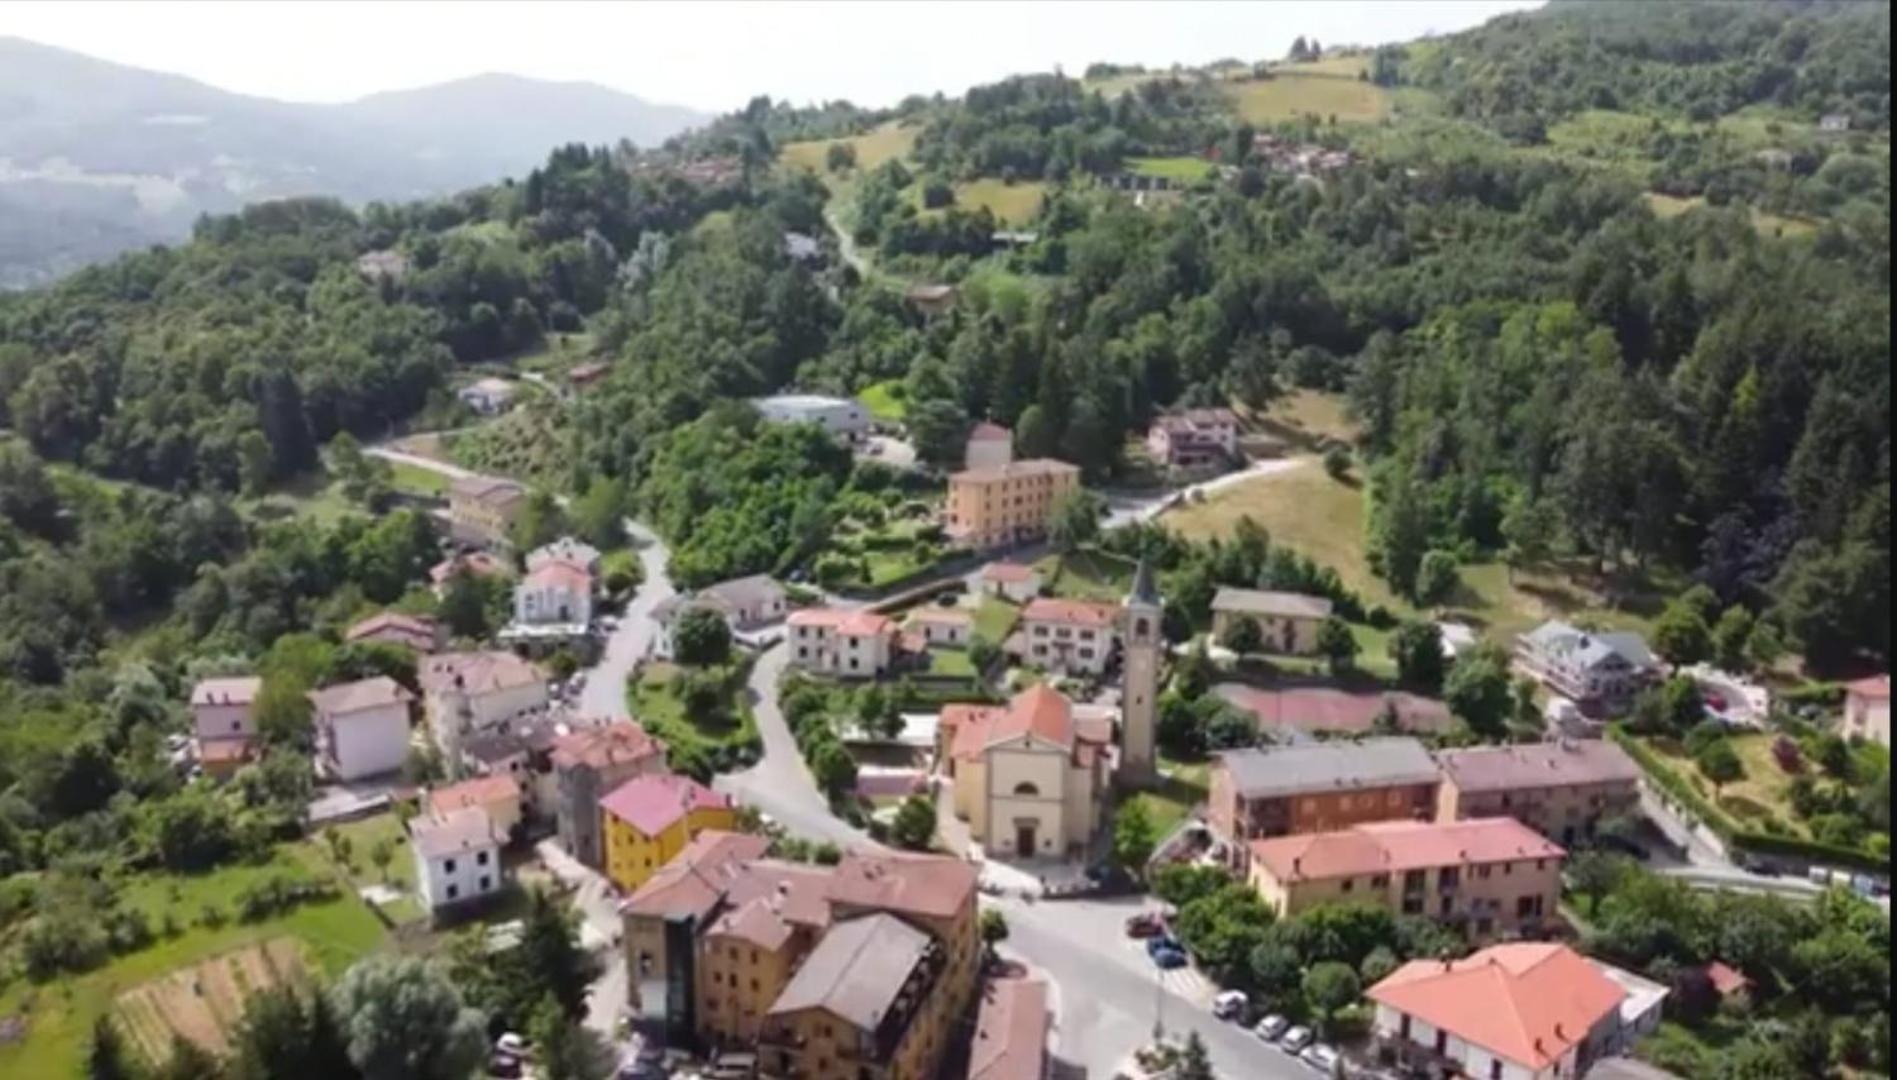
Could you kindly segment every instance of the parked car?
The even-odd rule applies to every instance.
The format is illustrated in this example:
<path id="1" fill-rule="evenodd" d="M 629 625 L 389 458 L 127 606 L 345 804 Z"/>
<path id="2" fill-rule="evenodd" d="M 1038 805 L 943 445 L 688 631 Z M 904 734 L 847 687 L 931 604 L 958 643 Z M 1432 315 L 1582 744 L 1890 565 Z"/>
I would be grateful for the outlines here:
<path id="1" fill-rule="evenodd" d="M 1220 992 L 1214 999 L 1211 1013 L 1217 1018 L 1223 1020 L 1241 1019 L 1249 1005 L 1249 1000 L 1245 992 L 1234 990 Z"/>
<path id="2" fill-rule="evenodd" d="M 494 1048 L 496 1052 L 503 1053 L 518 1057 L 523 1057 L 527 1055 L 527 1042 L 522 1035 L 511 1031 L 502 1033 L 496 1040 Z"/>
<path id="3" fill-rule="evenodd" d="M 1333 1075 L 1340 1060 L 1339 1052 L 1326 1044 L 1316 1043 L 1305 1050 L 1299 1057 L 1302 1062 L 1327 1076 Z"/>
<path id="4" fill-rule="evenodd" d="M 1285 1016 L 1277 1014 L 1271 1014 L 1260 1020 L 1253 1030 L 1258 1037 L 1268 1042 L 1275 1042 L 1289 1029 L 1290 1023 Z"/>
<path id="5" fill-rule="evenodd" d="M 1162 932 L 1146 940 L 1146 949 L 1150 956 L 1162 950 L 1183 951 L 1182 945 L 1168 934 Z"/>
<path id="6" fill-rule="evenodd" d="M 1280 1041 L 1280 1046 L 1286 1051 L 1295 1055 L 1300 1053 L 1313 1042 L 1314 1036 L 1311 1030 L 1302 1026 L 1295 1026 L 1286 1031 Z"/>
<path id="7" fill-rule="evenodd" d="M 1134 938 L 1151 938 L 1165 934 L 1164 921 L 1157 912 L 1142 912 L 1126 918 L 1125 931 L 1128 936 Z"/>
<path id="8" fill-rule="evenodd" d="M 1171 970 L 1186 966 L 1188 962 L 1184 952 L 1175 948 L 1164 948 L 1154 951 L 1151 955 L 1154 963 L 1163 970 Z"/>

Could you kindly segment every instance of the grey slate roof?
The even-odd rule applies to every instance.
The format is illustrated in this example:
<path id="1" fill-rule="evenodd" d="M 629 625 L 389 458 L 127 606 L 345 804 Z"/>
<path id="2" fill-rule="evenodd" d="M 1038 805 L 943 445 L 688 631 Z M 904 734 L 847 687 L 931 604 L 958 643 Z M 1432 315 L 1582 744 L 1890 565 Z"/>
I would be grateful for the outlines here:
<path id="1" fill-rule="evenodd" d="M 1411 738 L 1391 737 L 1349 742 L 1325 742 L 1278 748 L 1227 751 L 1218 756 L 1232 778 L 1234 788 L 1247 799 L 1317 792 L 1434 783 L 1440 778 L 1436 764 L 1420 741 Z"/>
<path id="2" fill-rule="evenodd" d="M 769 1010 L 773 1016 L 814 1008 L 824 1009 L 864 1031 L 875 1030 L 897 999 L 907 980 L 928 951 L 930 940 L 926 934 L 889 915 L 880 913 L 847 920 L 829 929 Z"/>
<path id="3" fill-rule="evenodd" d="M 1610 632 L 1592 633 L 1561 621 L 1549 621 L 1529 632 L 1525 639 L 1539 651 L 1547 655 L 1567 658 L 1587 669 L 1592 669 L 1615 656 L 1636 668 L 1652 667 L 1658 662 L 1641 635 L 1630 632 Z"/>
<path id="4" fill-rule="evenodd" d="M 1599 738 L 1492 747 L 1474 747 L 1444 751 L 1438 757 L 1444 776 L 1464 792 L 1529 789 L 1615 782 L 1633 784 L 1643 776 L 1638 764 L 1619 745 Z"/>

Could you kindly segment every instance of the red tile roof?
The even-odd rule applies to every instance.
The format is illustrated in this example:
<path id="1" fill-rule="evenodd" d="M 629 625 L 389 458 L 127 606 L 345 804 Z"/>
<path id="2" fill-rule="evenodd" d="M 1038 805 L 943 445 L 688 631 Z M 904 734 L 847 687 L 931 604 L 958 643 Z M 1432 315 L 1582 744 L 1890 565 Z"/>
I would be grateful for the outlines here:
<path id="1" fill-rule="evenodd" d="M 1077 466 L 1055 459 L 1042 458 L 1022 460 L 985 468 L 967 469 L 951 474 L 948 479 L 951 485 L 973 482 L 980 483 L 1006 479 L 1045 476 L 1077 476 L 1080 471 Z"/>
<path id="2" fill-rule="evenodd" d="M 864 609 L 812 608 L 793 612 L 787 620 L 790 626 L 807 626 L 828 628 L 835 633 L 851 636 L 868 636 L 895 633 L 896 623 L 886 616 Z"/>
<path id="3" fill-rule="evenodd" d="M 959 705 L 944 707 L 938 724 L 951 732 L 950 755 L 963 760 L 975 759 L 995 744 L 1029 736 L 1072 751 L 1077 744 L 1077 728 L 1071 703 L 1063 695 L 1044 684 L 1037 684 L 1017 694 L 1005 708 Z"/>
<path id="4" fill-rule="evenodd" d="M 1702 968 L 1716 993 L 1723 997 L 1749 989 L 1753 982 L 1743 973 L 1718 960 L 1712 960 Z"/>
<path id="5" fill-rule="evenodd" d="M 1416 869 L 1563 857 L 1566 851 L 1512 818 L 1485 818 L 1446 823 L 1396 821 L 1363 824 L 1335 832 L 1286 836 L 1251 842 L 1252 858 L 1282 882 L 1330 879 L 1376 873 L 1398 873 Z"/>
<path id="6" fill-rule="evenodd" d="M 1042 597 L 1031 601 L 1022 609 L 1021 618 L 1024 622 L 1044 621 L 1096 627 L 1111 626 L 1117 619 L 1119 609 L 1114 605 L 1088 601 Z"/>
<path id="7" fill-rule="evenodd" d="M 1618 744 L 1598 738 L 1506 746 L 1476 747 L 1444 751 L 1438 755 L 1438 763 L 1446 780 L 1465 792 L 1515 791 L 1613 783 L 1636 785 L 1643 775 L 1638 765 Z"/>
<path id="8" fill-rule="evenodd" d="M 1891 692 L 1890 676 L 1887 674 L 1854 681 L 1847 686 L 1847 693 L 1852 696 L 1875 700 L 1889 700 Z"/>
<path id="9" fill-rule="evenodd" d="M 590 593 L 592 586 L 592 575 L 584 567 L 561 558 L 553 558 L 541 563 L 526 576 L 527 583 L 535 586 L 564 588 L 576 593 Z"/>
<path id="10" fill-rule="evenodd" d="M 494 650 L 441 654 L 421 659 L 418 665 L 418 679 L 424 691 L 432 693 L 444 692 L 458 687 L 468 693 L 479 694 L 520 687 L 545 680 L 545 674 L 538 666 L 509 652 Z"/>
<path id="11" fill-rule="evenodd" d="M 961 859 L 943 856 L 889 854 L 885 855 L 850 854 L 832 871 L 829 892 L 831 902 L 859 908 L 891 911 L 925 917 L 950 918 L 970 903 L 978 876 L 976 868 Z"/>
<path id="12" fill-rule="evenodd" d="M 639 724 L 629 719 L 621 719 L 603 726 L 583 729 L 559 736 L 554 741 L 549 758 L 557 768 L 573 768 L 583 766 L 595 769 L 605 769 L 617 765 L 637 762 L 665 752 L 666 746 L 662 741 L 652 736 Z"/>
<path id="13" fill-rule="evenodd" d="M 982 576 L 985 580 L 1008 583 L 1026 583 L 1038 577 L 1038 571 L 1030 565 L 999 561 L 987 564 L 982 571 Z"/>
<path id="14" fill-rule="evenodd" d="M 1588 960 L 1563 944 L 1520 943 L 1489 947 L 1459 961 L 1418 960 L 1407 963 L 1368 991 L 1366 997 L 1535 1072 L 1547 1069 L 1586 1037 L 1600 1019 L 1617 1010 L 1627 993 Z"/>
<path id="15" fill-rule="evenodd" d="M 1044 1074 L 1049 1015 L 1045 982 L 1022 978 L 997 978 L 984 981 L 968 1072 L 968 1080 L 1040 1080 Z"/>
<path id="16" fill-rule="evenodd" d="M 473 778 L 430 791 L 428 795 L 428 804 L 431 815 L 438 818 L 444 818 L 457 811 L 471 807 L 487 808 L 498 801 L 520 798 L 520 786 L 510 775 L 499 774 Z"/>
<path id="17" fill-rule="evenodd" d="M 435 619 L 388 611 L 384 611 L 361 620 L 350 626 L 343 636 L 345 641 L 354 642 L 366 639 L 383 640 L 408 646 L 423 651 L 431 651 L 435 645 L 438 624 Z"/>
<path id="18" fill-rule="evenodd" d="M 763 857 L 770 844 L 765 837 L 708 829 L 698 835 L 619 906 L 620 914 L 656 917 L 688 916 L 701 918 L 716 907 L 743 866 Z"/>
<path id="19" fill-rule="evenodd" d="M 983 421 L 975 426 L 971 431 L 968 437 L 968 441 L 1011 441 L 1012 436 L 1009 429 L 993 422 Z"/>
<path id="20" fill-rule="evenodd" d="M 437 564 L 429 570 L 431 581 L 437 585 L 443 584 L 460 571 L 478 577 L 502 575 L 511 572 L 510 564 L 487 552 L 477 551 L 453 556 Z"/>
<path id="21" fill-rule="evenodd" d="M 628 781 L 601 799 L 600 808 L 629 825 L 647 837 L 655 837 L 692 811 L 732 808 L 731 799 L 687 777 L 668 774 L 638 777 Z"/>

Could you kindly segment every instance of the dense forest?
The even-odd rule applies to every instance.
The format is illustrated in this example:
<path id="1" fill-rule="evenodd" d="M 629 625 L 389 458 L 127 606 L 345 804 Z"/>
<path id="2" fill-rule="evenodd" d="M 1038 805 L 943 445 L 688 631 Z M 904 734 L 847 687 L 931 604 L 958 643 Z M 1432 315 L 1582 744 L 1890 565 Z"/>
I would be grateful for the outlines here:
<path id="1" fill-rule="evenodd" d="M 1815 122 L 1823 114 L 1848 115 L 1861 130 L 1890 128 L 1889 5 L 1841 0 L 1771 0 L 1759 3 L 1627 4 L 1556 0 L 1543 10 L 1495 19 L 1479 28 L 1421 48 L 1401 70 L 1404 77 L 1444 94 L 1451 110 L 1523 134 L 1585 109 L 1615 109 L 1709 121 L 1751 106 L 1776 106 Z"/>

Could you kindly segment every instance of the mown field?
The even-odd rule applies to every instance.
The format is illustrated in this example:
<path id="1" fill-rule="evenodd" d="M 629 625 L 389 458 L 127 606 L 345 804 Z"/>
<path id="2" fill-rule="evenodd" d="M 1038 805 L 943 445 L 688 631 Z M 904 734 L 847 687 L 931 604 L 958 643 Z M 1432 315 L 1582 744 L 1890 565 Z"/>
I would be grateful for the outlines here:
<path id="1" fill-rule="evenodd" d="M 858 170 L 872 169 L 890 159 L 905 157 L 913 147 L 917 136 L 917 129 L 891 121 L 864 134 L 836 139 L 797 142 L 784 145 L 780 152 L 780 160 L 787 165 L 822 174 L 827 171 L 826 161 L 831 145 L 846 144 L 855 148 Z"/>
<path id="2" fill-rule="evenodd" d="M 1181 156 L 1158 158 L 1131 158 L 1126 161 L 1126 170 L 1131 173 L 1188 182 L 1199 180 L 1211 175 L 1216 171 L 1217 165 L 1195 157 Z"/>
<path id="3" fill-rule="evenodd" d="M 1379 87 L 1351 76 L 1306 71 L 1305 64 L 1293 70 L 1280 73 L 1269 79 L 1232 82 L 1224 89 L 1242 120 L 1255 124 L 1268 124 L 1314 115 L 1325 121 L 1333 117 L 1340 123 L 1367 123 L 1381 120 L 1390 112 L 1389 96 Z"/>
<path id="4" fill-rule="evenodd" d="M 1190 539 L 1230 538 L 1241 518 L 1249 516 L 1265 528 L 1273 540 L 1335 569 L 1344 583 L 1371 605 L 1382 605 L 1403 617 L 1419 614 L 1412 605 L 1393 594 L 1385 582 L 1371 573 L 1366 556 L 1366 509 L 1363 488 L 1354 476 L 1341 481 L 1329 477 L 1320 460 L 1312 456 L 1287 471 L 1261 477 L 1217 491 L 1203 502 L 1184 506 L 1163 515 L 1160 522 Z M 1463 566 L 1461 590 L 1440 612 L 1444 617 L 1466 622 L 1501 642 L 1550 618 L 1586 615 L 1605 624 L 1640 629 L 1647 625 L 1648 613 L 1609 608 L 1601 595 L 1557 570 L 1537 570 L 1509 573 L 1505 566 L 1490 562 Z"/>
<path id="5" fill-rule="evenodd" d="M 1817 224 L 1810 220 L 1779 215 L 1752 208 L 1750 214 L 1753 227 L 1762 235 L 1783 238 L 1798 238 L 1808 236 L 1816 230 Z M 1647 203 L 1657 216 L 1664 218 L 1676 217 L 1706 205 L 1702 197 L 1683 198 L 1650 191 L 1645 196 Z"/>

